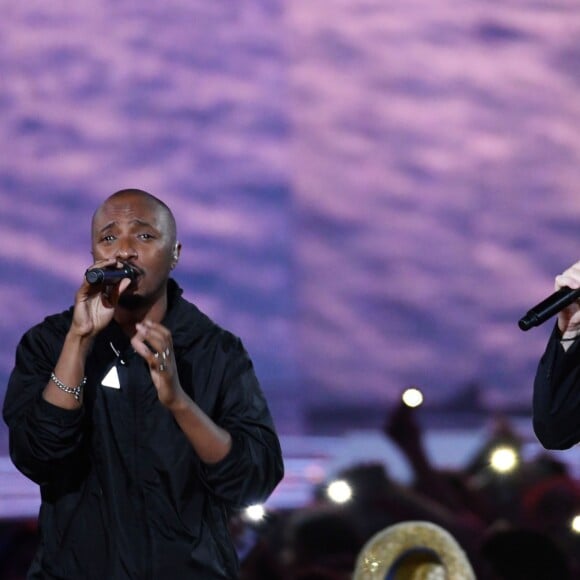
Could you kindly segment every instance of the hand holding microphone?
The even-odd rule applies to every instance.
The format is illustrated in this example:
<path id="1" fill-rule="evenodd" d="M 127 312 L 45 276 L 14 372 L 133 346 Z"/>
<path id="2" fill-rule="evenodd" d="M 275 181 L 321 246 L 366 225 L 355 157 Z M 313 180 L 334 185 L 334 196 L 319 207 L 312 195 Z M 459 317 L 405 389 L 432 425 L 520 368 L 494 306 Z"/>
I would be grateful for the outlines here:
<path id="1" fill-rule="evenodd" d="M 85 273 L 83 284 L 76 291 L 73 318 L 70 333 L 83 339 L 91 339 L 106 326 L 113 318 L 120 297 L 139 273 L 137 269 L 115 258 L 105 258 L 96 261 Z"/>
<path id="2" fill-rule="evenodd" d="M 518 324 L 521 330 L 526 331 L 543 323 L 554 315 L 558 313 L 558 326 L 563 335 L 567 332 L 577 333 L 580 329 L 580 306 L 577 302 L 580 298 L 580 260 L 555 278 L 555 292 L 529 310 L 524 317 L 519 320 Z"/>

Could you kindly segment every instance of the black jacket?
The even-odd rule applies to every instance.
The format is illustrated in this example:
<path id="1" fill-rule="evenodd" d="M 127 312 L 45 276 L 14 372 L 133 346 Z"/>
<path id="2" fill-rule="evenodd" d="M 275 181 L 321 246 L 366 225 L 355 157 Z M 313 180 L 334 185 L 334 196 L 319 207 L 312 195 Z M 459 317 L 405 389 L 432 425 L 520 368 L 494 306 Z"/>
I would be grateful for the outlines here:
<path id="1" fill-rule="evenodd" d="M 533 406 L 533 424 L 536 435 L 544 447 L 548 449 L 568 449 L 580 441 L 580 340 L 575 341 L 569 349 L 565 352 L 560 342 L 561 336 L 556 326 L 551 335 L 544 353 L 538 365 L 534 383 Z"/>
<path id="2" fill-rule="evenodd" d="M 171 414 L 159 401 L 145 361 L 131 349 L 129 340 L 114 321 L 98 335 L 84 369 L 87 377 L 83 407 L 77 411 L 64 410 L 46 402 L 41 395 L 58 358 L 72 318 L 72 309 L 47 318 L 24 335 L 17 349 L 16 364 L 9 381 L 3 412 L 9 430 L 11 459 L 19 470 L 40 485 L 42 502 L 39 517 L 41 537 L 39 549 L 29 574 L 29 578 L 90 579 L 232 579 L 237 577 L 237 557 L 228 532 L 228 520 L 232 509 L 262 501 L 270 494 L 283 475 L 281 451 L 269 411 L 248 356 L 239 339 L 219 327 L 181 296 L 181 290 L 170 280 L 168 312 L 163 322 L 171 331 L 181 386 L 206 414 L 232 434 L 233 446 L 229 455 L 216 465 L 203 465 Z M 121 389 L 102 386 L 101 382 L 114 364 L 118 371 Z"/>

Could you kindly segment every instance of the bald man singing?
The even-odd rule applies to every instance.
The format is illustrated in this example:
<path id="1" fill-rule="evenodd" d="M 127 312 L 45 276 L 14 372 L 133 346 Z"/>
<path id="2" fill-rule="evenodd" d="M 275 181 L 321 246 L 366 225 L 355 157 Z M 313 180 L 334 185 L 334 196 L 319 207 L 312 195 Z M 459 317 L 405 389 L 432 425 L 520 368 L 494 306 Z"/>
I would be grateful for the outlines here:
<path id="1" fill-rule="evenodd" d="M 185 298 L 171 274 L 179 260 L 181 250 L 173 214 L 164 202 L 143 190 L 129 189 L 113 193 L 94 213 L 92 223 L 92 263 L 87 270 L 100 276 L 84 276 L 70 310 L 48 317 L 25 334 L 19 343 L 2 413 L 9 428 L 11 459 L 21 472 L 40 486 L 42 504 L 39 515 L 40 543 L 27 578 L 80 580 L 165 579 L 233 580 L 238 576 L 238 559 L 227 527 L 232 511 L 265 500 L 284 475 L 279 442 L 267 404 L 248 355 L 238 337 L 220 327 Z"/>

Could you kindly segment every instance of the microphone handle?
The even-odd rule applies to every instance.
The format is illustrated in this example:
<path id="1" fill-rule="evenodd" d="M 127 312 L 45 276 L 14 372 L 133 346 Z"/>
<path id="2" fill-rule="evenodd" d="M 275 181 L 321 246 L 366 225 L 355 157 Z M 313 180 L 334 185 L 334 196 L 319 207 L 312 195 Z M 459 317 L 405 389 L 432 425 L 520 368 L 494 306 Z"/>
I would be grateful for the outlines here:
<path id="1" fill-rule="evenodd" d="M 518 326 L 522 331 L 526 331 L 533 327 L 538 326 L 556 314 L 575 301 L 580 298 L 580 289 L 571 289 L 567 287 L 563 287 L 552 294 L 528 311 L 518 322 Z"/>
<path id="2" fill-rule="evenodd" d="M 132 280 L 135 278 L 135 271 L 126 265 L 124 268 L 118 269 L 108 269 L 98 268 L 90 269 L 85 272 L 85 278 L 88 283 L 92 285 L 107 283 L 116 283 L 124 278 L 128 278 Z"/>

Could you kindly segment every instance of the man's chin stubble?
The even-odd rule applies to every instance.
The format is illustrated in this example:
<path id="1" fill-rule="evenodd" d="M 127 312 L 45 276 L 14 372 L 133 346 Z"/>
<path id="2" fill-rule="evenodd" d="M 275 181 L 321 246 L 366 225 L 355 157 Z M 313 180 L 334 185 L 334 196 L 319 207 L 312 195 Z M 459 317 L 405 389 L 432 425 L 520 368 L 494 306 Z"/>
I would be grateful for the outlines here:
<path id="1" fill-rule="evenodd" d="M 118 304 L 122 307 L 128 310 L 137 310 L 144 307 L 146 305 L 146 301 L 144 297 L 134 294 L 122 294 L 119 298 Z"/>

